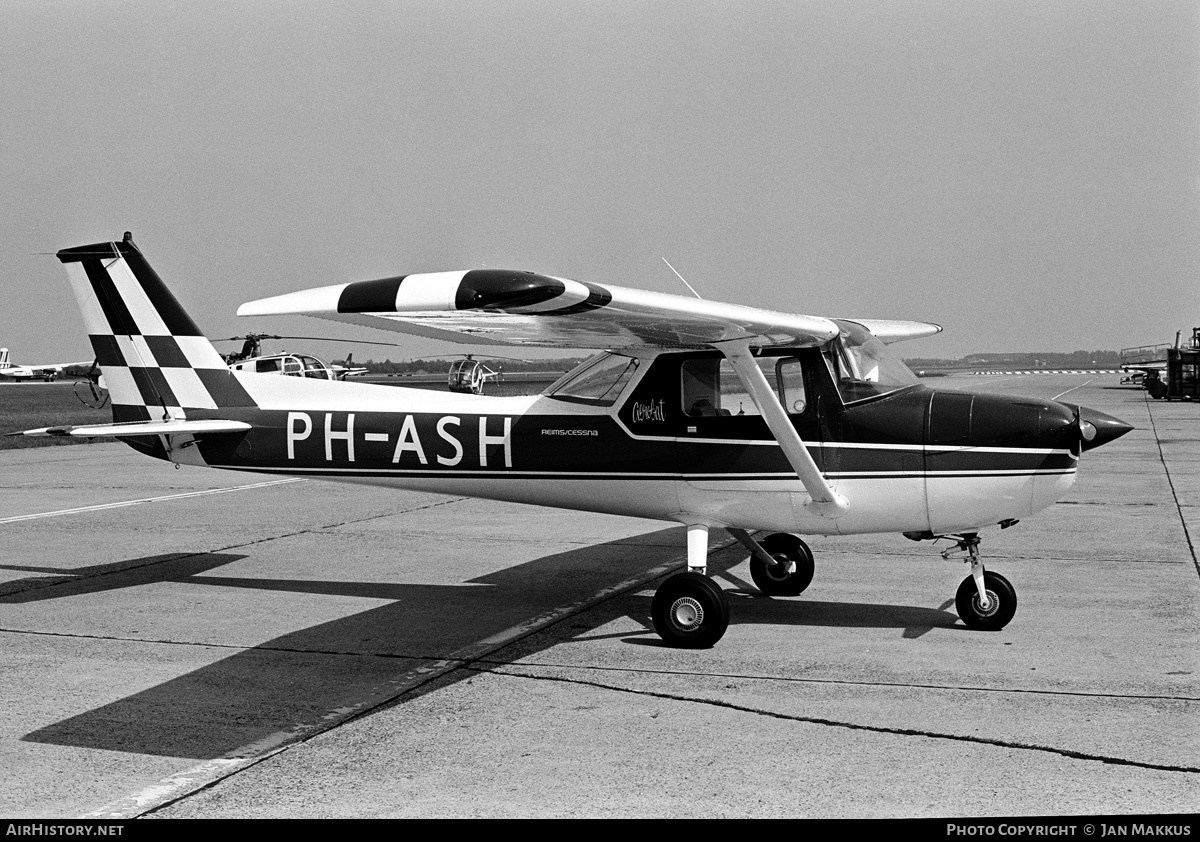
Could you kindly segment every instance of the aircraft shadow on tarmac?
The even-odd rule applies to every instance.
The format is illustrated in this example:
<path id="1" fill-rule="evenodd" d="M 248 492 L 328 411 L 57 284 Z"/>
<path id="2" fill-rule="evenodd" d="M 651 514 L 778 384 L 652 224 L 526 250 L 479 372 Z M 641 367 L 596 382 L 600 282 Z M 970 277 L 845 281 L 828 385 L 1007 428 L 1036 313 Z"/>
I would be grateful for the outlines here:
<path id="1" fill-rule="evenodd" d="M 178 582 L 270 591 L 387 600 L 387 604 L 285 634 L 151 688 L 26 734 L 24 741 L 153 755 L 211 760 L 277 738 L 283 732 L 306 732 L 373 697 L 397 678 L 529 620 L 551 606 L 564 605 L 680 557 L 681 528 L 672 528 L 543 557 L 457 585 L 253 579 L 206 575 L 215 568 L 249 556 L 219 553 L 159 556 L 53 573 L 23 591 L 0 596 L 0 604 L 71 597 L 159 582 Z M 955 626 L 955 614 L 927 608 L 765 598 L 746 583 L 730 593 L 735 624 L 760 623 L 846 627 L 895 627 L 911 638 L 934 628 Z M 581 636 L 625 616 L 645 625 L 645 636 L 621 635 L 629 643 L 660 645 L 649 621 L 650 596 L 638 590 L 571 617 L 571 631 Z M 739 547 L 710 554 L 710 572 L 737 583 L 727 572 L 744 559 Z M 229 646 L 218 633 L 183 642 L 190 658 L 212 646 Z M 427 691 L 419 687 L 396 700 L 400 704 Z M 262 612 L 285 610 L 266 600 L 258 606 Z"/>
<path id="2" fill-rule="evenodd" d="M 245 558 L 245 555 L 226 553 L 181 554 L 177 553 L 146 557 L 99 565 L 84 566 L 75 568 L 46 568 L 12 565 L 0 565 L 0 570 L 48 574 L 42 576 L 11 581 L 0 586 L 0 604 L 18 604 L 92 594 L 161 582 L 178 582 Z"/>

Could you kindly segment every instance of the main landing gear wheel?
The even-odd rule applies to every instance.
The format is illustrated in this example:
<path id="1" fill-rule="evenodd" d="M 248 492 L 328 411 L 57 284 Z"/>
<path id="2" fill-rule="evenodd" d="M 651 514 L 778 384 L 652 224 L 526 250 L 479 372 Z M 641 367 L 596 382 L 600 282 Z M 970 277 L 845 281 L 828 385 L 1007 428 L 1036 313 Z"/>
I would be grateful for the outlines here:
<path id="1" fill-rule="evenodd" d="M 1009 581 L 998 573 L 984 571 L 984 588 L 990 604 L 987 609 L 981 609 L 978 591 L 973 576 L 967 576 L 958 588 L 955 601 L 957 612 L 966 625 L 972 629 L 990 631 L 1000 630 L 1011 621 L 1016 611 L 1017 601 L 1015 590 Z"/>
<path id="2" fill-rule="evenodd" d="M 724 591 L 714 582 L 703 574 L 688 572 L 674 575 L 660 586 L 653 597 L 651 611 L 654 628 L 667 644 L 679 648 L 707 648 L 713 646 L 723 635 L 728 627 L 729 610 Z"/>
<path id="3" fill-rule="evenodd" d="M 762 593 L 774 596 L 797 596 L 811 584 L 815 569 L 813 554 L 807 545 L 796 536 L 784 533 L 775 533 L 760 542 L 764 550 L 777 560 L 778 564 L 768 565 L 753 554 L 750 559 L 750 571 L 752 580 Z"/>

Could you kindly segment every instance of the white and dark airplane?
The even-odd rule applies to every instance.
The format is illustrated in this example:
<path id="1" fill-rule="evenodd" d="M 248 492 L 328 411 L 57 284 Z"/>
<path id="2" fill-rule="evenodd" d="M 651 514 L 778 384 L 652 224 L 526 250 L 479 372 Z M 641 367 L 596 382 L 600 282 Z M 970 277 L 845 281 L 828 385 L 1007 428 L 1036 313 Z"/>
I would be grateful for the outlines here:
<path id="1" fill-rule="evenodd" d="M 183 464 L 353 482 L 674 521 L 686 526 L 687 570 L 667 578 L 652 598 L 652 625 L 669 646 L 709 647 L 726 632 L 730 612 L 723 589 L 705 574 L 709 531 L 725 528 L 748 549 L 753 582 L 768 595 L 797 595 L 814 577 L 814 557 L 800 536 L 894 532 L 916 540 L 950 538 L 971 568 L 955 598 L 959 617 L 972 629 L 1001 629 L 1012 619 L 1018 602 L 1012 584 L 981 562 L 979 531 L 1013 524 L 1048 507 L 1073 486 L 1081 455 L 1132 429 L 1114 417 L 1083 407 L 1046 400 L 927 388 L 885 344 L 938 332 L 939 326 L 916 322 L 826 318 L 786 313 L 516 271 L 482 270 L 407 275 L 313 289 L 243 304 L 239 315 L 301 314 L 473 344 L 605 349 L 534 397 L 491 397 L 316 379 L 255 376 L 230 369 L 126 235 L 123 240 L 64 249 L 57 255 L 67 270 L 112 397 L 114 423 L 29 430 L 26 435 L 116 436 L 145 454 Z"/>
<path id="2" fill-rule="evenodd" d="M 11 362 L 9 348 L 0 348 L 0 378 L 19 380 L 30 380 L 39 379 L 48 382 L 56 380 L 66 368 L 76 368 L 91 367 L 92 360 L 72 362 L 35 365 L 17 365 Z"/>
<path id="3" fill-rule="evenodd" d="M 249 373 L 268 374 L 332 380 L 341 380 L 347 377 L 359 376 L 368 372 L 367 368 L 353 366 L 352 353 L 348 354 L 344 365 L 333 363 L 327 364 L 318 358 L 308 354 L 286 352 L 263 354 L 261 344 L 262 339 L 299 339 L 316 337 L 284 337 L 266 334 L 250 334 L 243 337 L 232 337 L 237 340 L 244 340 L 242 349 L 239 353 L 226 354 L 224 358 L 231 370 Z"/>

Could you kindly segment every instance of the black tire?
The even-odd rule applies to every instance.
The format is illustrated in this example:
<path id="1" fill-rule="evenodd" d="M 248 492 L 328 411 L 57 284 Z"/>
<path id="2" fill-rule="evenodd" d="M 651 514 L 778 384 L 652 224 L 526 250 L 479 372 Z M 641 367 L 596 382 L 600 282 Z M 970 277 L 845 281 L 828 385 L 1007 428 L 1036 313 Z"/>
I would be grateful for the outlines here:
<path id="1" fill-rule="evenodd" d="M 760 542 L 769 555 L 781 562 L 792 562 L 795 566 L 792 572 L 788 573 L 783 565 L 768 565 L 752 555 L 750 559 L 750 571 L 752 580 L 762 593 L 774 596 L 798 596 L 811 584 L 815 570 L 815 562 L 810 548 L 798 537 L 784 533 L 775 533 Z"/>
<path id="2" fill-rule="evenodd" d="M 969 576 L 965 578 L 958 588 L 955 601 L 957 612 L 965 624 L 971 629 L 989 631 L 1002 630 L 1012 619 L 1018 606 L 1015 590 L 1009 581 L 998 573 L 984 571 L 984 586 L 991 604 L 987 612 L 980 610 L 978 593 L 973 577 Z"/>
<path id="3" fill-rule="evenodd" d="M 651 610 L 654 629 L 668 645 L 679 648 L 710 648 L 721 638 L 727 629 L 729 618 L 729 608 L 724 592 L 716 583 L 703 574 L 687 572 L 674 575 L 660 586 L 653 597 Z"/>

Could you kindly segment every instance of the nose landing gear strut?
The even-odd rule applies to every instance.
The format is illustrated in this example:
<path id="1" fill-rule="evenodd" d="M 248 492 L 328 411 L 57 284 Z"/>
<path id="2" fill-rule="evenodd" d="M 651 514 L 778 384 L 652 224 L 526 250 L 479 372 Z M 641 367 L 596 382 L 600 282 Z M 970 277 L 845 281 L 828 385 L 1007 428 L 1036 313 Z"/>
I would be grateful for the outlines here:
<path id="1" fill-rule="evenodd" d="M 1016 612 L 1017 600 L 1015 590 L 1010 582 L 998 573 L 985 570 L 979 554 L 980 539 L 974 532 L 960 535 L 944 536 L 956 540 L 956 546 L 941 552 L 942 558 L 949 559 L 956 553 L 962 553 L 964 561 L 970 562 L 971 572 L 960 585 L 956 594 L 955 603 L 957 612 L 965 624 L 972 629 L 990 631 L 1000 630 L 1010 622 Z"/>

